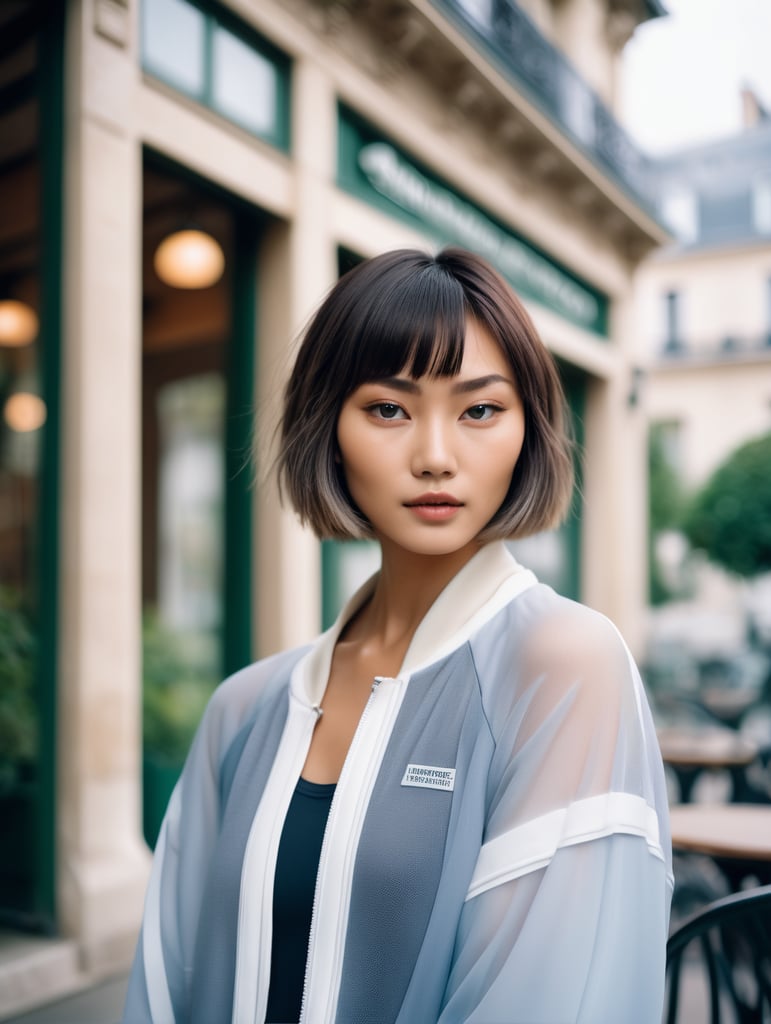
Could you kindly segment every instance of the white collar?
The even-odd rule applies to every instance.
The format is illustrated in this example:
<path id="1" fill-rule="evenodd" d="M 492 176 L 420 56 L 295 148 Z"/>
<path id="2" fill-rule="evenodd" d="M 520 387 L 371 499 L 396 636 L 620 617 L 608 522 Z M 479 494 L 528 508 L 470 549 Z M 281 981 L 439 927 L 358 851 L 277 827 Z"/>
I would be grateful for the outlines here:
<path id="1" fill-rule="evenodd" d="M 439 594 L 416 629 L 399 672 L 399 678 L 406 679 L 420 667 L 433 663 L 459 647 L 475 631 L 522 591 L 537 583 L 536 577 L 515 560 L 501 540 L 485 545 L 452 579 Z M 379 576 L 376 572 L 348 601 L 333 625 L 318 638 L 293 675 L 292 690 L 300 700 L 316 705 L 320 702 L 327 684 L 334 647 L 344 626 L 371 595 Z"/>

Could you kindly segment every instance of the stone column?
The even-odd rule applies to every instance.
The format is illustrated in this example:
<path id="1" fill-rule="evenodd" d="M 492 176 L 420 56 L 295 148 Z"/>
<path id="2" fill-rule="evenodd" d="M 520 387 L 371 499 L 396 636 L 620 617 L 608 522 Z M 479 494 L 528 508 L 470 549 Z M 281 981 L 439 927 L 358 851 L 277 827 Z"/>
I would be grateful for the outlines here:
<path id="1" fill-rule="evenodd" d="M 61 931 L 78 941 L 83 968 L 101 972 L 126 963 L 136 939 L 150 859 L 141 835 L 140 428 L 141 396 L 141 151 L 132 129 L 133 96 L 139 73 L 133 46 L 136 13 L 126 2 L 83 0 L 69 4 L 66 48 L 64 322 L 63 340 L 62 561 L 58 723 L 57 892 Z"/>
<path id="2" fill-rule="evenodd" d="M 617 360 L 606 378 L 595 378 L 589 386 L 585 425 L 587 455 L 584 476 L 585 515 L 583 529 L 582 595 L 586 603 L 608 615 L 618 626 L 636 657 L 641 654 L 644 637 L 647 590 L 647 478 L 646 433 L 641 393 L 633 400 L 635 349 L 631 318 L 631 300 L 627 294 L 614 299 L 611 317 L 611 337 L 617 350 Z"/>
<path id="3" fill-rule="evenodd" d="M 618 512 L 620 527 L 618 541 L 618 623 L 633 653 L 638 659 L 642 657 L 647 637 L 648 573 L 648 432 L 646 372 L 647 360 L 636 319 L 630 280 L 630 288 L 614 305 L 613 325 L 614 336 L 620 339 L 625 354 L 618 389 L 619 420 L 622 443 L 617 454 L 617 467 L 620 504 Z"/>
<path id="4" fill-rule="evenodd" d="M 260 259 L 258 385 L 261 436 L 266 439 L 278 420 L 281 393 L 294 356 L 294 344 L 309 317 L 337 277 L 335 237 L 329 214 L 336 167 L 336 104 L 333 84 L 319 66 L 307 58 L 296 61 L 293 71 L 293 148 L 296 203 L 290 224 L 276 224 L 266 235 Z M 301 528 L 291 508 L 280 509 L 274 479 L 262 479 L 258 489 L 256 508 L 258 531 L 256 577 L 258 581 L 255 630 L 260 656 L 308 640 L 319 631 L 321 620 L 320 545 L 309 531 Z M 262 454 L 263 468 L 270 457 Z"/>

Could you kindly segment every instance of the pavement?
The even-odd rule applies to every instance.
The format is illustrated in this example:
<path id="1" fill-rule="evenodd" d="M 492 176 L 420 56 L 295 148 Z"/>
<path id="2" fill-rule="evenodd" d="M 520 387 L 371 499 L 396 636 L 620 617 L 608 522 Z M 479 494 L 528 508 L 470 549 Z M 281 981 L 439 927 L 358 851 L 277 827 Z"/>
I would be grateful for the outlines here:
<path id="1" fill-rule="evenodd" d="M 127 976 L 120 976 L 101 983 L 79 993 L 49 1004 L 37 1010 L 3 1021 L 3 1024 L 120 1024 L 127 985 Z M 708 1019 L 709 997 L 701 967 L 685 962 L 681 982 L 681 999 L 678 1020 L 682 1024 L 701 1024 Z"/>
<path id="2" fill-rule="evenodd" d="M 40 1008 L 15 1017 L 4 1019 L 3 1024 L 119 1024 L 122 1015 L 128 979 L 127 975 L 121 975 L 114 978 L 105 980 L 85 990 L 48 1004 Z"/>
<path id="3" fill-rule="evenodd" d="M 52 1000 L 34 1010 L 28 1010 L 11 1017 L 0 1015 L 1 1024 L 120 1024 L 129 975 L 125 972 L 97 982 Z M 673 926 L 694 908 L 688 904 L 691 898 L 697 906 L 722 893 L 715 891 L 714 866 L 704 858 L 692 859 L 684 864 L 679 861 L 676 868 L 680 886 L 673 910 Z M 678 1016 L 679 1024 L 701 1024 L 708 1019 L 709 997 L 702 964 L 693 958 L 685 956 L 681 978 L 680 1009 Z M 38 951 L 32 939 L 26 956 L 32 961 L 35 955 L 42 958 L 37 975 L 26 979 L 26 992 L 39 992 L 39 999 L 46 1000 L 44 980 L 50 977 L 61 964 L 50 957 L 62 954 L 56 943 L 51 950 L 45 950 L 45 942 L 38 942 L 42 949 Z M 0 954 L 0 980 L 2 976 L 3 961 Z M 65 944 L 62 948 L 64 953 L 71 952 Z"/>

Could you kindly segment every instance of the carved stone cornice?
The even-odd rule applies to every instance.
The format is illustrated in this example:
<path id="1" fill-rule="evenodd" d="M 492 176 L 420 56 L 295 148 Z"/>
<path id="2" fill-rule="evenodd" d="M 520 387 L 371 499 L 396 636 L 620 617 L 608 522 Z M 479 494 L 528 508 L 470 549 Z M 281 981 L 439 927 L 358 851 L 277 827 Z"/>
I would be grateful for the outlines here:
<path id="1" fill-rule="evenodd" d="M 568 196 L 579 197 L 570 209 L 589 226 L 605 221 L 614 240 L 619 239 L 630 252 L 647 251 L 669 240 L 665 231 L 631 195 L 632 190 L 621 185 L 588 158 L 563 129 L 548 120 L 530 96 L 507 77 L 504 70 L 482 52 L 471 35 L 449 19 L 432 0 L 289 0 L 294 10 L 312 13 L 326 44 L 392 90 L 411 105 L 420 94 L 437 110 L 435 120 L 474 155 L 486 153 L 511 168 L 512 179 L 523 183 L 530 180 L 535 194 L 551 193 L 555 204 L 564 205 Z M 636 21 L 632 10 L 641 5 L 635 0 L 616 0 L 608 16 L 609 31 L 619 40 Z M 597 131 L 609 130 L 600 120 Z"/>

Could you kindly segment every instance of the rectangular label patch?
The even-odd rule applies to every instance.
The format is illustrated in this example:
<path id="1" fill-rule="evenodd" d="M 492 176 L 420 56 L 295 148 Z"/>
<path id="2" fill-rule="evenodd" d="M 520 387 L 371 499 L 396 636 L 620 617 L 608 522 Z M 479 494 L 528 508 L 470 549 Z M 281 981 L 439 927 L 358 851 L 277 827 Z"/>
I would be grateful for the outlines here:
<path id="1" fill-rule="evenodd" d="M 454 790 L 455 778 L 455 768 L 436 767 L 417 764 L 408 764 L 401 782 L 402 786 L 436 789 L 450 791 Z"/>

